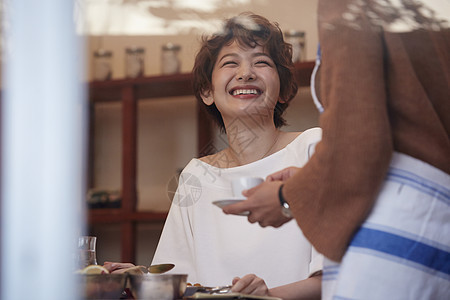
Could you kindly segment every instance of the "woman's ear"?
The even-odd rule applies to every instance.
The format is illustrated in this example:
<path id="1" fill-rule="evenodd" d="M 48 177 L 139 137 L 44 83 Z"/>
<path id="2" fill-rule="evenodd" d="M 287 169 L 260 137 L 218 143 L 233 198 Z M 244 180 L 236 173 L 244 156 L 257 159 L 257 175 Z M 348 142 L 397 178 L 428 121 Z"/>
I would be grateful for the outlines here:
<path id="1" fill-rule="evenodd" d="M 286 103 L 285 99 L 284 101 L 281 97 L 279 97 L 277 103 L 279 102 L 280 103 Z"/>
<path id="2" fill-rule="evenodd" d="M 201 94 L 202 99 L 205 104 L 208 105 L 208 106 L 213 104 L 214 102 L 213 95 L 212 97 L 212 92 L 210 91 L 203 91 Z"/>

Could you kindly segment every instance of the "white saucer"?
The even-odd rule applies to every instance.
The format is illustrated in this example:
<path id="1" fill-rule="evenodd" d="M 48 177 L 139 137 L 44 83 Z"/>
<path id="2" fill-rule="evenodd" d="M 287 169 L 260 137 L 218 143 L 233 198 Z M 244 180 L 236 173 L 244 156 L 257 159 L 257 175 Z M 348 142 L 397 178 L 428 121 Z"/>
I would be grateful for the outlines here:
<path id="1" fill-rule="evenodd" d="M 222 208 L 228 205 L 234 204 L 242 201 L 246 199 L 245 197 L 232 197 L 224 199 L 213 201 L 212 203 L 220 208 Z M 238 215 L 247 216 L 249 215 L 249 212 L 242 212 L 242 213 Z"/>

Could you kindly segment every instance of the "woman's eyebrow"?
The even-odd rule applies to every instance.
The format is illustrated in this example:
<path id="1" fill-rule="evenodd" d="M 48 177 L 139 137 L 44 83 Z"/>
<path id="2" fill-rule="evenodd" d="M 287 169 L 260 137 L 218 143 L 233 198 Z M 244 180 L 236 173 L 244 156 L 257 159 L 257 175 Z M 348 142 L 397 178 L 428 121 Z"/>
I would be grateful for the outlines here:
<path id="1" fill-rule="evenodd" d="M 272 59 L 270 55 L 266 53 L 262 52 L 256 52 L 258 53 L 254 53 L 250 56 L 255 57 L 263 56 L 266 57 L 270 59 Z M 238 57 L 238 54 L 233 52 L 234 53 L 228 53 L 223 55 L 218 61 L 219 62 L 228 57 Z"/>
<path id="2" fill-rule="evenodd" d="M 219 62 L 221 61 L 225 58 L 230 57 L 235 57 L 239 56 L 235 53 L 228 53 L 224 55 L 219 59 L 218 63 Z"/>

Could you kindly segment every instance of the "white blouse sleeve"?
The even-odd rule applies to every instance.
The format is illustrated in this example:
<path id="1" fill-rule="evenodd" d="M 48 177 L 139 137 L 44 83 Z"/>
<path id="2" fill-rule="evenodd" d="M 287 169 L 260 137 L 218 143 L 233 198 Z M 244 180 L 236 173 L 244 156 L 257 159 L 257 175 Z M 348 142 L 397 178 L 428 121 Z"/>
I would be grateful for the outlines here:
<path id="1" fill-rule="evenodd" d="M 192 263 L 194 261 L 193 250 L 193 237 L 191 229 L 189 214 L 188 208 L 176 204 L 175 200 L 171 206 L 153 259 L 152 264 L 167 263 L 171 263 L 175 264 L 175 268 L 168 273 L 189 274 L 188 280 L 194 283 L 196 279 L 195 268 Z"/>
<path id="2" fill-rule="evenodd" d="M 310 276 L 319 271 L 322 271 L 323 267 L 323 262 L 324 258 L 323 255 L 317 252 L 314 247 L 311 246 L 311 261 L 309 265 L 309 276 Z"/>

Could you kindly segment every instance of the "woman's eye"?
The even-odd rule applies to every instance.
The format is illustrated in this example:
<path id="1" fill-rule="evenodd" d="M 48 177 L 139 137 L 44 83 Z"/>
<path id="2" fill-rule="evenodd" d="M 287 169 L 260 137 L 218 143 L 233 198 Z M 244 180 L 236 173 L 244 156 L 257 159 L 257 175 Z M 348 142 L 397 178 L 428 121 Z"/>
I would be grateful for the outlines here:
<path id="1" fill-rule="evenodd" d="M 228 61 L 224 62 L 222 66 L 236 65 L 237 63 L 233 61 Z"/>
<path id="2" fill-rule="evenodd" d="M 269 61 L 261 60 L 259 61 L 258 62 L 257 60 L 256 65 L 264 65 L 271 66 L 271 63 Z"/>

